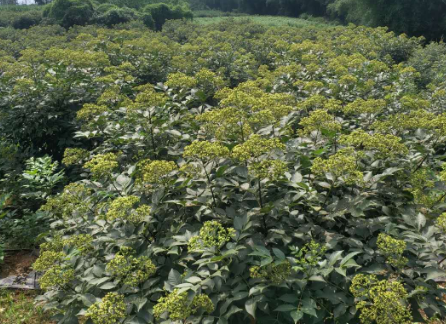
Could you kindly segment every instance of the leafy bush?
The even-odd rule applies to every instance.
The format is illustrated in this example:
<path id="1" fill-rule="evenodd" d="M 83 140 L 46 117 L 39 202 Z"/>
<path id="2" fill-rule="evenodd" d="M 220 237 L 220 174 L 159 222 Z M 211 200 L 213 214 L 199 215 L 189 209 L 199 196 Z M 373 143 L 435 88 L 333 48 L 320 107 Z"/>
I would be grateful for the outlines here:
<path id="1" fill-rule="evenodd" d="M 163 25 L 167 20 L 174 19 L 192 19 L 194 14 L 188 9 L 178 5 L 176 6 L 170 6 L 164 3 L 158 3 L 156 4 L 150 4 L 144 7 L 144 13 L 149 13 L 152 17 L 154 21 L 156 30 L 161 30 Z"/>
<path id="2" fill-rule="evenodd" d="M 119 7 L 113 4 L 109 3 L 104 3 L 102 4 L 101 4 L 95 8 L 96 13 L 100 15 L 100 14 L 104 14 L 111 9 L 115 9 L 119 8 Z"/>
<path id="3" fill-rule="evenodd" d="M 47 198 L 55 192 L 57 185 L 64 180 L 63 171 L 58 171 L 58 162 L 52 162 L 50 157 L 47 156 L 42 158 L 31 158 L 26 161 L 26 168 L 17 180 L 18 187 L 10 194 L 0 196 L 0 241 L 8 245 L 17 248 L 24 248 L 35 247 L 39 242 L 41 235 L 49 230 L 49 218 L 43 213 L 39 212 L 35 212 Z"/>
<path id="4" fill-rule="evenodd" d="M 64 179 L 64 170 L 58 171 L 58 162 L 53 162 L 50 156 L 46 156 L 41 158 L 31 158 L 26 161 L 26 168 L 22 174 L 22 185 L 25 190 L 22 194 L 23 197 L 44 200 L 53 193 L 53 191 L 58 184 Z"/>
<path id="5" fill-rule="evenodd" d="M 110 27 L 118 24 L 127 23 L 137 18 L 137 14 L 133 9 L 125 8 L 112 8 L 110 9 L 104 13 L 98 16 L 97 21 L 100 24 Z"/>
<path id="6" fill-rule="evenodd" d="M 85 25 L 90 21 L 93 16 L 94 10 L 93 6 L 90 0 L 56 0 L 51 4 L 51 8 L 48 14 L 48 17 L 53 19 L 60 23 L 63 27 L 67 28 L 71 27 L 75 25 Z"/>
<path id="7" fill-rule="evenodd" d="M 17 17 L 12 23 L 12 27 L 16 29 L 26 29 L 38 24 L 39 24 L 42 19 L 42 14 L 39 10 L 34 12 L 28 12 Z"/>
<path id="8" fill-rule="evenodd" d="M 155 29 L 155 22 L 150 12 L 144 12 L 141 17 L 141 19 L 146 27 L 150 28 L 151 29 Z"/>
<path id="9" fill-rule="evenodd" d="M 384 28 L 346 27 L 269 27 L 248 21 L 227 20 L 207 27 L 177 20 L 168 23 L 161 33 L 124 25 L 113 29 L 77 26 L 67 31 L 57 26 L 1 31 L 2 57 L 0 80 L 0 135 L 7 164 L 16 163 L 21 174 L 21 164 L 32 156 L 50 154 L 62 164 L 71 183 L 47 199 L 37 212 L 20 212 L 37 225 L 49 217 L 53 221 L 34 268 L 45 273 L 40 282 L 46 292 L 39 298 L 61 323 L 91 322 L 194 323 L 390 323 L 406 323 L 445 318 L 444 290 L 435 280 L 445 275 L 446 231 L 444 144 L 446 138 L 444 105 L 446 93 L 441 69 L 428 87 L 420 87 L 420 74 L 411 65 L 410 56 L 417 62 L 423 53 L 422 40 L 395 35 Z M 16 222 L 17 231 L 25 231 L 28 224 Z M 10 182 L 21 179 L 14 172 Z M 8 165 L 2 175 L 12 172 Z M 442 52 L 439 47 L 426 52 Z"/>

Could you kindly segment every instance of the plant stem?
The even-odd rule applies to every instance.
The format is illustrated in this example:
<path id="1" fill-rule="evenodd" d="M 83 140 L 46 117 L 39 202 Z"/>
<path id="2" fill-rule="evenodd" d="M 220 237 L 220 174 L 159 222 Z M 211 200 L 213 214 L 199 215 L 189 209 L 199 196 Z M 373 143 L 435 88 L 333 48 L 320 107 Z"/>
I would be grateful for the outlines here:
<path id="1" fill-rule="evenodd" d="M 202 161 L 203 168 L 205 172 L 212 197 L 214 206 L 216 207 L 217 205 L 216 198 L 213 189 L 212 184 L 210 179 L 210 175 L 208 173 L 206 169 L 206 167 Z"/>
<path id="2" fill-rule="evenodd" d="M 263 229 L 262 231 L 265 237 L 268 235 L 268 231 L 266 219 L 266 216 L 264 212 L 262 212 L 263 206 L 263 201 L 261 189 L 261 181 L 262 180 L 258 179 L 258 186 L 259 204 L 261 209 L 260 213 L 261 211 L 263 225 Z"/>

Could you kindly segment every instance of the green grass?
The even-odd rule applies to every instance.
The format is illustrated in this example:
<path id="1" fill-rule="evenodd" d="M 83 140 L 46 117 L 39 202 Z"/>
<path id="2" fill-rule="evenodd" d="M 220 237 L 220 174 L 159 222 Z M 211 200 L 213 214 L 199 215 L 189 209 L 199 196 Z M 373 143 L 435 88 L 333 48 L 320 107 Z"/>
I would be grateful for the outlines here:
<path id="1" fill-rule="evenodd" d="M 37 293 L 33 291 L 0 290 L 0 324 L 51 324 L 55 323 L 49 320 L 50 316 L 43 311 L 41 307 L 36 306 L 34 303 L 34 298 L 36 297 Z"/>
<path id="2" fill-rule="evenodd" d="M 256 23 L 263 24 L 269 26 L 284 26 L 303 27 L 307 26 L 322 27 L 326 27 L 331 24 L 323 20 L 315 19 L 308 20 L 297 18 L 277 16 L 263 16 L 245 15 L 240 16 L 228 17 L 219 16 L 213 17 L 198 17 L 193 19 L 196 23 L 205 25 L 217 23 L 229 19 L 239 20 L 248 19 Z"/>

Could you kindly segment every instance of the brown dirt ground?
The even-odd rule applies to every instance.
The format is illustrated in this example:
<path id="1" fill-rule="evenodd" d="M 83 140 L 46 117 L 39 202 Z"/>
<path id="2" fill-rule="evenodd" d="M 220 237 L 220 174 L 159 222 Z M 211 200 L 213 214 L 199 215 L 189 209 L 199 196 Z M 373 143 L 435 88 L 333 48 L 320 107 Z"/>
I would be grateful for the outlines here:
<path id="1" fill-rule="evenodd" d="M 5 278 L 9 276 L 16 275 L 25 276 L 31 272 L 31 267 L 37 258 L 36 253 L 30 250 L 19 251 L 7 252 L 4 262 L 0 269 L 0 278 Z"/>

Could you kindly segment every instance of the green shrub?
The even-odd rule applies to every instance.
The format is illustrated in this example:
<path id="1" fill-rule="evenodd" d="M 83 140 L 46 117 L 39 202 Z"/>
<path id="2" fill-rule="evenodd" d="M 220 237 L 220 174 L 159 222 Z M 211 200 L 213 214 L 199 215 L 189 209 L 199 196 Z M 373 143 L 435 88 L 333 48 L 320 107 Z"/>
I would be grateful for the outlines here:
<path id="1" fill-rule="evenodd" d="M 51 10 L 52 6 L 51 2 L 50 4 L 45 5 L 42 12 L 42 17 L 46 18 L 49 17 Z"/>
<path id="2" fill-rule="evenodd" d="M 161 3 L 159 4 L 151 4 L 144 7 L 144 13 L 149 13 L 152 17 L 153 18 L 156 30 L 161 30 L 162 26 L 165 22 L 165 21 L 171 17 L 171 6 L 170 8 L 167 4 Z"/>
<path id="3" fill-rule="evenodd" d="M 93 5 L 90 0 L 56 0 L 51 4 L 51 8 L 48 17 L 56 20 L 62 26 L 67 28 L 71 27 L 75 25 L 86 25 L 91 19 L 93 17 L 94 11 Z"/>
<path id="4" fill-rule="evenodd" d="M 162 32 L 147 32 L 139 19 L 107 29 L 80 25 L 66 30 L 59 26 L 34 27 L 28 30 L 0 29 L 0 192 L 14 192 L 7 216 L 0 220 L 0 235 L 22 233 L 24 239 L 37 237 L 34 227 L 52 220 L 36 269 L 44 271 L 40 284 L 46 290 L 40 298 L 62 323 L 296 323 L 408 324 L 446 318 L 445 290 L 435 281 L 445 275 L 442 259 L 446 256 L 446 85 L 443 71 L 434 67 L 437 53 L 441 64 L 442 45 L 422 48 L 422 39 L 397 36 L 383 28 L 312 25 L 267 27 L 248 20 L 225 20 L 206 26 L 175 20 L 167 22 Z M 29 194 L 50 192 L 47 179 L 58 173 L 40 171 L 53 169 L 53 161 L 62 161 L 70 183 L 59 190 L 57 184 L 37 213 L 20 208 Z M 418 63 L 426 50 L 426 70 L 433 74 L 431 86 L 420 87 L 420 76 L 408 57 Z M 54 160 L 30 167 L 25 164 L 30 157 L 53 156 Z M 51 173 L 52 176 L 34 176 L 37 173 Z M 23 183 L 27 192 L 18 191 Z"/>
<path id="5" fill-rule="evenodd" d="M 150 13 L 154 21 L 156 30 L 161 30 L 163 25 L 167 20 L 176 19 L 192 19 L 193 15 L 190 10 L 182 6 L 178 5 L 174 6 L 170 6 L 164 3 L 157 3 L 155 4 L 151 4 L 144 7 L 144 13 Z"/>
<path id="6" fill-rule="evenodd" d="M 151 29 L 155 29 L 155 21 L 152 16 L 151 13 L 147 12 L 144 12 L 141 17 L 141 19 L 146 27 L 150 28 Z"/>
<path id="7" fill-rule="evenodd" d="M 127 8 L 123 7 L 125 8 L 112 8 L 107 11 L 104 13 L 98 16 L 96 21 L 100 24 L 110 27 L 118 24 L 127 23 L 138 18 L 137 14 L 133 9 Z"/>
<path id="8" fill-rule="evenodd" d="M 96 13 L 100 15 L 103 14 L 112 9 L 116 9 L 120 7 L 110 3 L 104 3 L 102 4 L 101 4 L 95 8 Z"/>
<path id="9" fill-rule="evenodd" d="M 12 27 L 16 29 L 26 29 L 31 27 L 40 23 L 42 19 L 42 14 L 39 10 L 35 12 L 27 12 L 15 18 L 12 24 Z"/>

